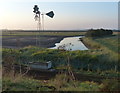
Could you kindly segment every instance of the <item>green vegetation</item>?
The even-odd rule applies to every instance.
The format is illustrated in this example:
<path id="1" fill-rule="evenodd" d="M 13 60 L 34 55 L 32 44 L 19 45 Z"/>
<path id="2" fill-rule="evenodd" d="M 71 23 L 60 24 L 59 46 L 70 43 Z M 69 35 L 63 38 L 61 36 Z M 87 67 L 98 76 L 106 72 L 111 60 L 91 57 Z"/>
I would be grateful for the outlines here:
<path id="1" fill-rule="evenodd" d="M 30 47 L 28 47 L 21 49 L 3 49 L 3 63 L 7 63 L 9 62 L 5 60 L 12 60 L 14 59 L 15 64 L 16 63 L 20 63 L 25 64 L 32 61 L 39 61 L 37 62 L 46 61 L 52 61 L 53 65 L 53 68 L 56 68 L 62 65 L 65 66 L 68 60 L 67 59 L 68 56 L 70 59 L 70 63 L 73 69 L 79 70 L 81 69 L 86 70 L 97 71 L 98 69 L 102 71 L 107 70 L 115 70 L 117 65 L 118 65 L 117 54 L 115 57 L 117 58 L 113 58 L 110 53 L 105 52 L 104 50 L 94 49 L 83 51 L 66 51 L 54 49 L 48 49 L 36 47 L 28 46 Z M 118 68 L 117 71 L 119 70 Z M 7 59 L 8 58 L 10 59 Z"/>
<path id="2" fill-rule="evenodd" d="M 4 76 L 3 80 L 2 84 L 3 82 L 3 91 L 98 91 L 105 92 L 107 91 L 115 93 L 114 92 L 115 90 L 115 92 L 119 91 L 119 88 L 120 84 L 117 80 L 113 79 L 106 79 L 101 82 L 103 83 L 99 83 L 91 81 L 76 81 L 78 80 L 74 81 L 68 79 L 70 78 L 69 76 L 65 76 L 65 74 L 60 74 L 56 75 L 56 77 L 52 79 L 48 80 L 36 80 L 31 78 L 33 77 L 25 77 L 27 76 L 22 77 L 20 76 L 22 75 L 18 74 L 14 76 L 12 75 L 14 74 L 10 73 L 6 76 Z"/>
<path id="3" fill-rule="evenodd" d="M 91 76 L 95 76 L 96 78 L 96 76 L 100 77 L 111 78 L 118 78 L 120 76 L 120 72 L 116 72 L 115 70 L 110 70 L 102 71 L 98 69 L 97 71 L 83 71 L 85 70 L 76 71 L 76 73 L 87 75 Z"/>
<path id="4" fill-rule="evenodd" d="M 113 80 L 105 79 L 107 80 L 103 80 L 103 87 L 99 90 L 101 91 L 105 92 L 104 91 L 112 92 L 116 91 L 114 92 L 118 92 L 120 88 L 120 84 L 117 80 L 111 79 Z"/>
<path id="5" fill-rule="evenodd" d="M 40 32 L 30 31 L 26 32 L 28 31 L 23 32 L 25 31 L 3 31 L 2 36 L 3 34 L 3 38 L 11 37 L 16 36 L 26 36 L 24 35 L 28 36 L 39 35 L 43 36 L 41 35 L 45 36 L 43 35 L 54 36 L 74 36 L 83 35 L 87 32 L 82 31 L 78 31 L 74 32 L 75 31 L 71 32 L 73 31 L 62 31 L 64 32 L 60 31 L 61 32 L 57 31 L 59 32 L 55 31 L 56 32 L 52 31 L 53 32 L 47 31 L 49 32 L 41 31 Z"/>
<path id="6" fill-rule="evenodd" d="M 107 78 L 117 78 L 120 73 L 119 72 L 115 67 L 117 64 L 117 60 L 113 59 L 111 59 L 109 60 L 110 55 L 106 54 L 108 52 L 104 52 L 104 50 L 94 49 L 83 51 L 68 51 L 53 49 L 40 48 L 38 47 L 31 46 L 20 49 L 13 49 L 3 48 L 3 67 L 4 65 L 8 66 L 7 69 L 7 70 L 9 74 L 12 69 L 13 64 L 20 64 L 25 65 L 29 62 L 33 61 L 37 61 L 42 62 L 51 60 L 53 64 L 53 68 L 60 69 L 64 69 L 65 71 L 65 66 L 68 60 L 67 57 L 71 58 L 70 59 L 70 61 L 71 67 L 74 72 L 81 73 L 85 75 L 96 76 L 103 76 Z M 3 90 L 8 91 L 12 90 L 13 91 L 20 91 L 24 90 L 28 91 L 35 91 L 36 89 L 39 91 L 53 91 L 54 89 L 58 91 L 103 91 L 107 90 L 112 91 L 115 89 L 116 90 L 117 83 L 114 83 L 114 87 L 115 88 L 111 89 L 112 86 L 109 86 L 106 84 L 110 84 L 107 81 L 99 84 L 95 82 L 91 82 L 87 81 L 83 82 L 79 81 L 72 81 L 68 82 L 68 80 L 65 80 L 64 82 L 64 74 L 59 74 L 54 78 L 52 79 L 47 81 L 47 83 L 37 83 L 40 82 L 45 82 L 43 81 L 37 81 L 33 79 L 27 77 L 26 79 L 25 76 L 19 78 L 15 77 L 13 77 L 17 79 L 15 81 L 9 78 L 13 76 L 5 76 L 4 80 L 3 81 Z M 41 88 L 40 86 L 44 86 L 44 87 Z M 52 90 L 51 88 L 50 86 L 52 86 Z M 18 75 L 17 75 L 18 77 L 20 76 Z M 45 86 L 47 86 L 49 87 L 45 87 Z M 75 87 L 74 85 L 75 83 Z"/>
<path id="7" fill-rule="evenodd" d="M 74 51 L 68 51 L 55 49 L 39 48 L 41 47 L 29 46 L 24 48 L 18 49 L 3 48 L 2 51 L 2 55 L 3 61 L 2 59 L 3 65 L 3 71 L 5 71 L 3 77 L 3 90 L 6 91 L 57 91 L 89 91 L 114 92 L 119 91 L 120 81 L 116 79 L 118 79 L 120 74 L 119 53 L 120 53 L 119 48 L 120 46 L 118 41 L 119 36 L 117 34 L 112 36 L 96 37 L 92 38 L 88 37 L 84 37 L 83 39 L 83 43 L 90 48 L 89 50 L 81 51 L 80 50 Z M 89 76 L 95 77 L 92 79 L 96 79 L 100 82 L 98 83 L 94 81 L 85 81 L 79 80 L 73 81 L 75 80 L 70 80 L 70 76 L 63 73 L 57 74 L 54 78 L 47 80 L 36 80 L 31 77 L 28 77 L 25 73 L 25 75 L 20 74 L 22 73 L 15 73 L 14 70 L 14 66 L 15 64 L 25 66 L 30 62 L 34 61 L 37 62 L 41 62 L 52 61 L 53 66 L 51 67 L 60 71 L 67 71 L 67 63 L 69 60 L 70 66 L 70 67 L 74 73 L 75 73 L 86 76 L 89 80 Z M 99 77 L 105 78 L 99 81 Z M 59 34 L 60 36 L 60 31 Z"/>
<path id="8" fill-rule="evenodd" d="M 99 90 L 103 88 L 103 86 L 104 85 L 100 84 L 94 82 L 86 81 L 82 82 L 78 81 L 69 81 L 64 79 L 64 74 L 57 75 L 54 79 L 48 80 L 36 80 L 29 77 L 20 77 L 20 74 L 18 74 L 18 75 L 14 77 L 14 78 L 13 80 L 13 76 L 10 75 L 9 77 L 7 76 L 6 78 L 6 75 L 3 79 L 3 91 L 101 91 Z"/>
<path id="9" fill-rule="evenodd" d="M 69 76 L 66 76 L 66 79 L 64 74 L 60 74 L 58 75 L 53 79 L 49 81 L 48 80 L 48 85 L 50 85 L 55 86 L 58 91 L 99 91 L 100 89 L 101 88 L 102 88 L 101 84 L 96 83 L 94 82 L 86 81 L 82 82 L 78 81 L 71 81 L 73 80 L 69 81 L 68 82 Z"/>
<path id="10" fill-rule="evenodd" d="M 96 39 L 94 40 L 97 42 L 105 47 L 106 47 L 110 50 L 117 53 L 120 53 L 120 50 L 118 49 L 120 46 L 119 41 L 118 40 L 119 36 L 110 36 L 112 37 L 108 37 Z"/>
<path id="11" fill-rule="evenodd" d="M 102 54 L 104 54 L 108 55 L 108 58 L 105 60 L 107 61 L 110 60 L 112 61 L 113 63 L 113 61 L 117 64 L 115 65 L 119 67 L 119 63 L 118 63 L 120 59 L 119 55 L 120 56 L 119 54 L 120 52 L 119 50 L 120 46 L 119 40 L 118 42 L 119 38 L 118 40 L 119 36 L 120 35 L 114 35 L 116 36 L 112 36 L 100 38 L 94 38 L 94 39 L 89 37 L 85 38 L 83 38 L 84 43 L 91 48 L 98 49 L 96 50 L 101 50 L 102 52 Z M 110 61 L 108 63 L 109 66 Z M 116 67 L 118 70 L 120 69 Z"/>
<path id="12" fill-rule="evenodd" d="M 30 78 L 23 76 L 25 77 L 20 77 L 19 73 L 18 75 L 14 77 L 10 75 L 11 76 L 6 76 L 4 77 L 2 82 L 3 82 L 2 88 L 3 86 L 3 91 L 52 91 L 54 90 L 48 87 L 44 87 L 43 83 L 41 81 Z"/>

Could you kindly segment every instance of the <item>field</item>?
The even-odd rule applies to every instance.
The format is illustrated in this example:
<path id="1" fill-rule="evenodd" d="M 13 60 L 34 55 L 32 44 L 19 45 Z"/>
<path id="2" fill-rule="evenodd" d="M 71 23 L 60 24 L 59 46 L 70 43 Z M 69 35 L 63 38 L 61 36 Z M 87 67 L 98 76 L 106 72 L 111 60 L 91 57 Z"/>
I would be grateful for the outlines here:
<path id="1" fill-rule="evenodd" d="M 6 31 L 2 33 L 2 45 L 3 47 L 12 48 L 16 48 L 20 47 L 19 48 L 31 45 L 34 45 L 32 46 L 36 45 L 36 40 L 37 42 L 37 46 L 43 47 L 46 48 L 54 47 L 55 45 L 55 43 L 59 42 L 65 37 L 72 36 L 76 36 L 83 35 L 86 33 L 84 32 L 77 31 L 75 32 L 69 31 L 71 32 L 56 31 L 58 32 L 53 31 L 49 32 L 51 31 L 44 31 L 46 32 L 40 31 L 41 32 L 33 31 L 23 31 L 25 32 L 20 31 L 16 32 L 18 31 L 7 31 L 6 33 Z"/>
<path id="2" fill-rule="evenodd" d="M 35 38 L 31 40 L 31 41 L 35 39 L 36 37 L 36 33 L 30 32 L 22 32 L 24 33 L 18 32 L 7 32 L 3 33 L 3 47 L 2 51 L 3 61 L 3 66 L 5 66 L 5 68 L 3 68 L 3 90 L 6 91 L 24 91 L 22 90 L 31 91 L 83 91 L 103 91 L 116 92 L 120 91 L 119 88 L 120 81 L 119 74 L 120 76 L 119 59 L 118 60 L 119 52 L 119 43 L 118 41 L 119 35 L 115 32 L 113 36 L 108 36 L 100 38 L 86 38 L 88 37 L 83 38 L 83 42 L 89 49 L 90 50 L 83 51 L 77 50 L 79 51 L 66 51 L 54 49 L 48 49 L 45 47 L 49 47 L 48 42 L 53 42 L 54 44 L 58 38 L 58 42 L 65 37 L 70 36 L 74 36 L 83 35 L 87 32 L 75 32 L 73 35 L 73 32 L 42 32 L 38 33 L 40 37 L 43 42 L 46 42 L 47 46 L 38 47 L 40 46 L 27 46 L 27 44 L 22 42 L 21 44 L 26 44 L 23 46 L 19 44 L 17 45 L 22 47 L 22 48 L 18 49 L 20 48 L 14 49 L 4 48 L 7 44 L 8 42 L 8 45 L 13 42 L 14 45 L 15 43 L 13 39 L 20 38 L 25 38 L 21 41 L 25 41 L 27 39 L 31 39 L 30 37 Z M 46 75 L 45 73 L 47 72 L 42 73 L 35 71 L 30 71 L 26 74 L 22 73 L 20 73 L 21 71 L 20 67 L 15 74 L 14 64 L 20 66 L 18 65 L 26 66 L 27 62 L 35 61 L 39 61 L 43 62 L 51 60 L 53 64 L 53 69 L 56 69 L 57 72 L 55 74 L 51 73 L 49 76 L 48 71 Z M 77 80 L 73 80 L 71 76 L 69 75 L 68 66 L 66 65 L 69 61 L 70 65 L 70 68 L 73 72 L 76 79 Z M 35 42 L 31 44 L 35 45 Z M 28 47 L 23 47 L 26 46 Z"/>
<path id="3" fill-rule="evenodd" d="M 29 31 L 31 30 L 26 31 L 22 30 L 24 31 L 20 30 L 21 31 L 17 30 L 19 31 L 15 30 L 12 30 L 14 31 L 7 30 L 9 31 L 3 31 L 2 33 L 3 37 L 7 35 L 13 36 L 16 35 L 14 36 L 19 35 L 17 36 L 26 35 L 38 35 L 42 36 L 42 35 L 46 36 L 50 35 L 48 36 L 74 36 L 78 35 L 76 36 L 81 35 L 83 35 L 87 32 L 85 31 L 66 31 L 68 30 L 64 31 L 63 30 L 61 31 L 62 30 L 58 31 L 60 30 L 56 31 L 57 30 L 53 31 L 46 30 L 44 31 Z"/>

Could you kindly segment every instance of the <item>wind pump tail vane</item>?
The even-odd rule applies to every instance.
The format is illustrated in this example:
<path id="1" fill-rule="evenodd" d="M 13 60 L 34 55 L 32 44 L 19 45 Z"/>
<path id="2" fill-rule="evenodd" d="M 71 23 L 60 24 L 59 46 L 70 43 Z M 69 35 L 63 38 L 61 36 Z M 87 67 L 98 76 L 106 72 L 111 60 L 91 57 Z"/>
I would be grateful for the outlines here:
<path id="1" fill-rule="evenodd" d="M 55 12 L 51 11 L 47 13 L 46 14 L 46 15 L 52 18 L 54 17 L 54 13 Z"/>
<path id="2" fill-rule="evenodd" d="M 33 11 L 35 14 L 35 18 L 34 16 L 35 21 L 38 21 L 39 29 L 40 31 L 41 27 L 41 16 L 39 15 L 42 15 L 42 21 L 43 21 L 42 25 L 44 26 L 44 14 L 45 15 L 50 16 L 48 17 L 53 18 L 54 17 L 54 13 L 55 12 L 51 11 L 47 13 L 41 13 L 39 10 L 38 6 L 36 5 L 35 4 L 33 9 L 35 10 Z M 43 26 L 43 31 L 44 29 L 44 28 Z"/>

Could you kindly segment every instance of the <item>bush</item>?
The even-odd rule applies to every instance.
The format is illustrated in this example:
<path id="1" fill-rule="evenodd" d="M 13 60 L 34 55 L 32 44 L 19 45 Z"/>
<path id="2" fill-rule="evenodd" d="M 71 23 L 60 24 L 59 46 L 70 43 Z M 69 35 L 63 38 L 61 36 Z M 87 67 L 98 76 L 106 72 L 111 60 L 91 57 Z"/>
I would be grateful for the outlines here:
<path id="1" fill-rule="evenodd" d="M 68 59 L 69 57 L 69 62 L 72 67 L 72 68 L 77 69 L 81 69 L 95 71 L 99 68 L 101 70 L 108 70 L 115 69 L 115 65 L 117 65 L 117 62 L 113 60 L 110 56 L 110 52 L 109 54 L 107 53 L 102 52 L 104 51 L 97 50 L 93 49 L 95 50 L 79 51 L 80 50 L 76 51 L 63 51 L 55 49 L 43 49 L 39 48 L 35 47 L 37 48 L 25 48 L 18 50 L 14 49 L 13 48 L 11 53 L 11 50 L 7 49 L 3 49 L 3 60 L 4 64 L 5 64 L 9 67 L 11 62 L 12 65 L 16 63 L 25 64 L 28 62 L 35 61 L 39 62 L 43 61 L 41 62 L 51 61 L 52 63 L 53 68 L 56 68 L 60 66 L 61 65 L 65 65 L 68 63 Z M 11 59 L 11 60 L 9 59 L 10 57 Z M 12 56 L 13 55 L 15 56 Z"/>
<path id="2" fill-rule="evenodd" d="M 90 37 L 100 37 L 110 35 L 114 34 L 113 33 L 113 31 L 111 30 L 98 29 L 97 30 L 91 29 L 89 30 L 88 31 L 85 35 L 85 36 Z"/>
<path id="3" fill-rule="evenodd" d="M 107 79 L 105 80 L 103 80 L 103 87 L 99 90 L 105 92 L 106 91 L 111 92 L 113 92 L 111 93 L 118 91 L 116 92 L 120 91 L 120 82 L 117 80 L 111 79 L 113 80 Z"/>

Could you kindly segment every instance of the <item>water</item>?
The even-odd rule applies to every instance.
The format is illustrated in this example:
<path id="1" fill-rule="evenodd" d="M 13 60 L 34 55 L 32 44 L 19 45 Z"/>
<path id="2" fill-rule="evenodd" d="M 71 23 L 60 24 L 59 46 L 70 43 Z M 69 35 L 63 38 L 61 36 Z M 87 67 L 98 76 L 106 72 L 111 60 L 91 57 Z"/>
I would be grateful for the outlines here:
<path id="1" fill-rule="evenodd" d="M 49 49 L 58 49 L 59 48 L 67 50 L 73 50 L 71 51 L 78 50 L 88 50 L 88 48 L 81 42 L 79 38 L 82 38 L 84 36 L 79 36 L 75 37 L 70 37 L 64 38 L 64 39 L 59 42 L 61 43 L 57 43 L 54 45 L 56 46 Z"/>

